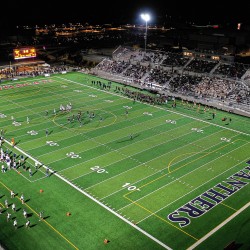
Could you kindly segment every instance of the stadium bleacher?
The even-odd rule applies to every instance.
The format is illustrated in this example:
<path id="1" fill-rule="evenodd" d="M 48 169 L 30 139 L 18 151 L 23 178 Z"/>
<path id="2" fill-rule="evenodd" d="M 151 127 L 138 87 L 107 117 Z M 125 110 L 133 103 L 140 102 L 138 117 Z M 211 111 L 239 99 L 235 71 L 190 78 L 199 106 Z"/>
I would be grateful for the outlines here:
<path id="1" fill-rule="evenodd" d="M 172 95 L 177 97 L 181 95 L 184 98 L 193 98 L 197 102 L 203 103 L 233 112 L 245 114 L 250 116 L 250 65 L 226 61 L 220 60 L 215 56 L 216 60 L 211 60 L 211 55 L 201 57 L 193 52 L 180 54 L 170 52 L 147 50 L 147 53 L 141 49 L 137 49 L 119 46 L 113 53 L 113 58 L 108 60 L 106 58 L 90 71 L 99 76 L 123 83 L 145 88 L 157 90 L 162 94 Z"/>

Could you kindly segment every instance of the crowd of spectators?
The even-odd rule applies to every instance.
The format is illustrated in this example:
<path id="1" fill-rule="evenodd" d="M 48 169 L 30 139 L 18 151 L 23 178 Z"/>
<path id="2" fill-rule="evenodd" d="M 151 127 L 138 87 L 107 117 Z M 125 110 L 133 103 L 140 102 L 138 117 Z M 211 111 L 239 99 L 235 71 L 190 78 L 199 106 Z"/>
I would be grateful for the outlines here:
<path id="1" fill-rule="evenodd" d="M 215 69 L 214 74 L 216 74 L 231 78 L 241 78 L 250 67 L 250 65 L 247 65 L 239 63 L 225 64 L 227 63 L 222 63 Z"/>
<path id="2" fill-rule="evenodd" d="M 162 62 L 163 67 L 164 66 L 173 67 L 183 67 L 190 59 L 186 57 L 183 57 L 183 55 L 179 53 L 173 53 L 170 52 L 166 53 L 166 56 Z"/>
<path id="3" fill-rule="evenodd" d="M 100 76 L 104 71 L 106 75 L 111 72 L 114 75 L 126 77 L 132 83 L 136 83 L 142 86 L 148 86 L 154 89 L 157 85 L 157 88 L 169 94 L 180 94 L 201 99 L 222 101 L 229 104 L 233 104 L 242 105 L 242 109 L 249 109 L 250 101 L 250 83 L 244 80 L 247 79 L 246 72 L 250 71 L 250 66 L 237 63 L 231 63 L 215 60 L 207 60 L 204 58 L 186 57 L 179 54 L 155 51 L 144 51 L 140 49 L 137 50 L 119 47 L 119 57 L 115 57 L 114 60 L 104 61 L 97 66 L 95 72 Z M 244 75 L 246 77 L 241 79 Z"/>
<path id="4" fill-rule="evenodd" d="M 7 67 L 2 67 L 4 68 L 0 69 L 0 80 L 3 79 L 11 79 L 19 77 L 33 77 L 46 74 L 50 74 L 59 73 L 63 71 L 67 71 L 69 67 L 61 65 L 60 66 L 56 65 L 58 66 L 45 66 L 47 67 L 41 66 L 17 66 L 19 67 L 12 66 L 5 68 Z"/>
<path id="5" fill-rule="evenodd" d="M 134 83 L 140 85 L 140 87 L 147 87 L 159 90 L 169 95 L 180 94 L 186 96 L 191 96 L 200 100 L 209 99 L 240 105 L 245 108 L 249 107 L 250 103 L 250 75 L 250 66 L 242 64 L 221 62 L 182 56 L 179 54 L 156 51 L 145 51 L 120 47 L 115 51 L 113 59 L 105 59 L 99 63 L 96 67 L 86 73 L 93 73 L 108 79 L 111 76 L 121 77 L 119 79 L 127 79 L 126 83 Z M 38 66 L 11 66 L 0 69 L 0 79 L 11 79 L 19 77 L 33 77 L 46 74 L 60 73 L 64 71 L 71 71 L 68 66 L 62 65 L 46 66 L 42 65 Z"/>
<path id="6" fill-rule="evenodd" d="M 212 70 L 218 63 L 217 61 L 211 61 L 205 60 L 194 58 L 185 68 L 185 70 L 198 73 L 210 73 Z"/>

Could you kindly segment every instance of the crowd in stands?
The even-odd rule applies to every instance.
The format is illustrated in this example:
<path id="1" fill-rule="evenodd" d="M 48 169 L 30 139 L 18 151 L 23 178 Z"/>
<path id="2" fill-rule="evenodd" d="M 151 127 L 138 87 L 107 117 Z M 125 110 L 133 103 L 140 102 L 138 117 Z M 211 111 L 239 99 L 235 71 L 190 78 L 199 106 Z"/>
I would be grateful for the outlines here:
<path id="1" fill-rule="evenodd" d="M 207 99 L 221 101 L 232 104 L 236 104 L 243 109 L 250 111 L 250 65 L 246 65 L 237 63 L 231 63 L 215 60 L 214 61 L 203 58 L 187 57 L 183 55 L 170 52 L 155 51 L 147 51 L 140 49 L 129 48 L 120 46 L 115 51 L 112 59 L 105 59 L 90 71 L 88 69 L 87 73 L 91 73 L 110 80 L 125 79 L 127 83 L 131 83 L 139 85 L 140 87 L 160 90 L 168 95 L 173 95 L 180 94 L 186 96 L 190 96 L 202 100 Z M 18 77 L 37 76 L 47 74 L 61 73 L 63 71 L 70 71 L 69 66 L 59 65 L 46 67 L 39 66 L 27 68 L 28 67 L 7 67 L 0 69 L 0 79 L 12 79 Z M 83 68 L 81 72 L 87 72 Z"/>
<path id="2" fill-rule="evenodd" d="M 198 73 L 210 73 L 212 69 L 216 66 L 218 62 L 216 61 L 211 61 L 205 60 L 194 58 L 185 68 L 185 70 Z"/>
<path id="3" fill-rule="evenodd" d="M 93 70 L 96 74 L 101 76 L 104 71 L 106 78 L 109 73 L 113 75 L 126 77 L 130 82 L 139 84 L 141 86 L 148 86 L 152 88 L 158 87 L 163 91 L 169 94 L 180 94 L 188 96 L 192 96 L 199 99 L 211 99 L 228 103 L 232 105 L 234 104 L 241 105 L 243 109 L 249 109 L 250 101 L 250 81 L 244 81 L 250 78 L 250 65 L 246 65 L 238 63 L 231 63 L 218 60 L 208 60 L 205 58 L 185 57 L 184 55 L 158 51 L 145 51 L 141 49 L 132 49 L 119 47 L 111 61 L 104 60 Z"/>
<path id="4" fill-rule="evenodd" d="M 0 70 L 0 79 L 11 79 L 19 77 L 33 77 L 46 74 L 50 74 L 59 73 L 63 71 L 67 71 L 69 67 L 60 65 L 61 66 L 54 66 L 46 67 L 42 66 L 30 67 L 14 67 L 16 66 L 8 67 L 4 67 L 1 69 Z"/>
<path id="5" fill-rule="evenodd" d="M 250 67 L 246 65 L 238 63 L 226 64 L 227 63 L 222 63 L 215 69 L 214 74 L 217 74 L 225 76 L 231 78 L 241 78 Z"/>
<path id="6" fill-rule="evenodd" d="M 166 53 L 166 56 L 162 62 L 163 67 L 164 66 L 175 67 L 183 67 L 190 59 L 186 57 L 183 57 L 182 54 L 178 53 L 172 53 L 168 52 L 170 53 Z"/>

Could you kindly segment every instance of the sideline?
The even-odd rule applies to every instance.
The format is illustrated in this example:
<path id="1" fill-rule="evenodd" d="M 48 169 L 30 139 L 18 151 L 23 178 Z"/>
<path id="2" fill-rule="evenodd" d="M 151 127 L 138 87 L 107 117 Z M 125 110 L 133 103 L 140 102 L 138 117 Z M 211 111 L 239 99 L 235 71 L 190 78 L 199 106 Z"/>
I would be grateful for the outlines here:
<path id="1" fill-rule="evenodd" d="M 212 230 L 204 236 L 194 244 L 188 248 L 187 249 L 187 250 L 191 250 L 198 246 L 199 245 L 213 234 L 229 222 L 239 214 L 250 206 L 250 202 L 249 202 L 241 208 L 236 212 L 229 217 L 224 221 Z"/>
<path id="2" fill-rule="evenodd" d="M 162 242 L 157 239 L 156 238 L 145 231 L 128 220 L 119 214 L 90 195 L 84 191 L 80 188 L 75 185 L 68 180 L 49 168 L 49 170 L 52 174 L 56 176 L 60 179 L 68 184 L 78 191 L 86 196 L 107 210 L 112 213 L 116 216 L 121 219 L 128 224 L 137 230 L 160 245 L 164 248 L 168 250 L 173 250 Z M 16 146 L 14 147 L 21 152 L 24 155 L 28 156 L 31 160 L 36 161 L 44 168 L 46 169 L 48 167 L 43 164 L 28 154 L 26 153 L 21 149 Z M 11 146 L 11 144 L 8 140 L 4 139 L 5 142 Z"/>

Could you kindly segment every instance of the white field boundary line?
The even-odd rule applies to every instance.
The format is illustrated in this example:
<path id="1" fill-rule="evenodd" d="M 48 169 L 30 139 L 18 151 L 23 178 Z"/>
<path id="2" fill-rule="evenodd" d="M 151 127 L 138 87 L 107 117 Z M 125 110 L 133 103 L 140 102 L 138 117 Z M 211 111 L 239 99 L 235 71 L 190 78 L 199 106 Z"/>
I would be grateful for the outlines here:
<path id="1" fill-rule="evenodd" d="M 250 134 L 243 132 L 239 131 L 229 128 L 216 124 L 214 124 L 210 122 L 199 119 L 198 118 L 187 115 L 168 109 L 167 112 L 175 113 L 176 114 L 186 117 L 202 122 L 215 126 L 228 130 L 233 131 L 237 133 L 245 135 L 250 136 Z M 96 88 L 89 86 L 88 86 L 83 83 L 83 84 L 70 80 L 66 79 L 62 77 L 58 77 L 56 78 L 62 79 L 66 81 L 72 82 L 76 84 L 83 85 L 84 85 L 89 88 L 93 88 L 96 89 Z M 96 90 L 102 91 L 108 93 L 112 95 L 114 95 L 127 99 L 131 100 L 131 98 L 123 96 L 118 94 L 105 91 L 105 90 L 98 89 Z M 149 106 L 164 110 L 166 109 L 160 107 L 151 105 L 147 103 L 143 103 Z"/>
<path id="2" fill-rule="evenodd" d="M 242 207 L 237 211 L 216 227 L 213 229 L 200 239 L 194 244 L 187 248 L 187 250 L 191 250 L 198 246 L 199 245 L 207 239 L 217 231 L 220 229 L 233 219 L 246 209 L 250 206 L 250 202 L 247 203 L 247 204 Z"/>
<path id="3" fill-rule="evenodd" d="M 223 155 L 221 155 L 215 158 L 211 161 L 204 164 L 197 168 L 196 168 L 190 172 L 189 172 L 178 178 L 177 178 L 174 180 L 153 191 L 134 201 L 137 202 L 143 199 L 148 196 L 149 196 L 154 193 L 161 189 L 166 187 L 170 185 L 176 181 L 180 180 L 180 179 L 189 175 L 202 168 L 208 164 L 219 159 L 220 158 L 225 156 L 235 150 L 237 149 L 233 149 L 233 150 Z M 226 172 L 227 172 L 227 170 L 216 176 L 214 178 L 210 179 L 206 182 L 192 190 L 186 194 L 180 197 L 174 201 L 165 206 L 160 209 L 155 211 L 154 213 L 156 213 L 167 207 L 185 196 L 186 195 L 192 192 L 198 188 L 209 182 L 215 178 Z M 118 211 L 123 209 L 126 207 L 133 205 L 133 203 L 127 205 L 122 208 L 121 207 Z M 245 146 L 246 144 L 243 145 L 237 148 L 238 149 L 241 147 Z M 150 214 L 149 216 L 145 217 L 145 219 L 151 216 Z M 237 165 L 235 165 L 230 168 L 230 169 L 236 166 Z M 142 222 L 144 220 L 143 218 Z M 243 162 L 246 160 L 242 161 Z"/>
<path id="4" fill-rule="evenodd" d="M 65 182 L 72 187 L 89 198 L 93 201 L 119 218 L 137 230 L 152 240 L 160 245 L 164 248 L 168 250 L 172 250 L 171 248 L 153 236 L 134 224 L 119 214 L 90 195 L 63 177 L 53 171 L 53 170 L 50 169 L 48 170 L 60 179 Z M 17 147 L 14 147 L 17 149 L 23 154 L 27 156 L 31 159 L 38 162 L 44 168 L 47 166 L 42 165 L 42 163 L 38 161 L 34 158 L 31 156 L 27 154 L 22 150 Z M 4 141 L 10 145 L 12 144 L 6 140 Z"/>

